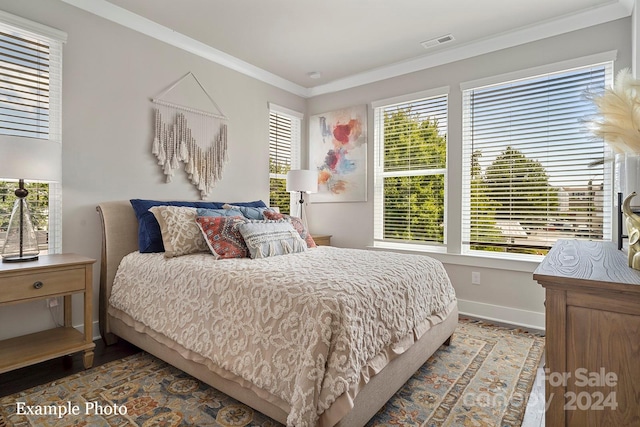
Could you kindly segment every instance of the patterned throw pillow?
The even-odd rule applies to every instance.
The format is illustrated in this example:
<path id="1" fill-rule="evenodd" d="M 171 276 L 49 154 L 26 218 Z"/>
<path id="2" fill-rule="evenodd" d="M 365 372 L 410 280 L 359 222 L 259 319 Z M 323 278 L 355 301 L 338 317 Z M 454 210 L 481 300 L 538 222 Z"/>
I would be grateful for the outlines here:
<path id="1" fill-rule="evenodd" d="M 264 207 L 254 207 L 236 206 L 228 204 L 224 204 L 222 208 L 234 211 L 235 210 L 239 210 L 242 216 L 248 219 L 253 220 L 261 220 L 266 219 L 263 214 L 267 210 L 271 210 L 270 208 Z"/>
<path id="2" fill-rule="evenodd" d="M 298 232 L 300 236 L 306 243 L 308 248 L 315 248 L 316 244 L 312 237 L 304 225 L 301 219 L 297 217 L 292 217 L 292 216 L 269 210 L 265 210 L 263 213 L 264 217 L 269 220 L 277 220 L 284 219 L 289 221 Z"/>
<path id="3" fill-rule="evenodd" d="M 239 216 L 243 216 L 243 214 L 240 210 L 236 208 L 230 209 L 225 208 L 217 209 L 197 208 L 197 216 L 201 216 L 204 217 L 208 216 L 215 217 L 222 216 L 226 217 Z"/>
<path id="4" fill-rule="evenodd" d="M 204 236 L 210 250 L 216 259 L 233 258 L 241 258 L 248 257 L 249 253 L 247 246 L 238 228 L 239 224 L 244 224 L 245 220 L 241 217 L 237 216 L 233 217 L 218 217 L 207 216 L 196 218 L 196 222 L 201 230 L 201 235 Z"/>
<path id="5" fill-rule="evenodd" d="M 248 221 L 239 225 L 238 228 L 249 250 L 251 258 L 263 258 L 280 255 L 302 252 L 307 250 L 307 245 L 289 221 Z"/>
<path id="6" fill-rule="evenodd" d="M 164 255 L 168 258 L 194 253 L 207 251 L 207 245 L 199 228 L 195 221 L 197 214 L 197 209 L 194 207 L 172 206 L 155 206 L 148 209 L 153 213 L 159 225 L 165 250 Z"/>

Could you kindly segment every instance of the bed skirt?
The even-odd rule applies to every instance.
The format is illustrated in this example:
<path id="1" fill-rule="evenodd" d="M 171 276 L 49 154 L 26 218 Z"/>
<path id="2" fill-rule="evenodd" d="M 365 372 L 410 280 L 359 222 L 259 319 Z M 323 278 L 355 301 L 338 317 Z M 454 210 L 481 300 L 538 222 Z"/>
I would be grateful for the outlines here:
<path id="1" fill-rule="evenodd" d="M 377 374 L 370 368 L 356 390 L 343 394 L 320 416 L 318 427 L 364 425 L 376 411 L 382 407 L 393 395 L 453 333 L 458 321 L 457 304 L 454 300 L 443 313 L 431 316 L 422 326 L 425 333 L 402 353 L 398 355 L 386 350 L 380 360 L 386 360 L 386 366 L 374 368 Z M 220 368 L 216 369 L 209 360 L 137 322 L 125 313 L 109 307 L 109 319 L 111 332 L 153 355 L 281 423 L 285 424 L 290 407 L 285 401 L 233 374 Z"/>

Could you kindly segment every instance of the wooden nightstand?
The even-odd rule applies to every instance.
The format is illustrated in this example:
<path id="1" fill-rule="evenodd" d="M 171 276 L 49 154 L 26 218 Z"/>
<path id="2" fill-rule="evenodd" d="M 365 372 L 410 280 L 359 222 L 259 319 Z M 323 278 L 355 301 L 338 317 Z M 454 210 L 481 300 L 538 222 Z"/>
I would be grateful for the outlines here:
<path id="1" fill-rule="evenodd" d="M 37 261 L 18 263 L 0 263 L 0 306 L 64 296 L 64 326 L 0 341 L 0 373 L 81 351 L 84 351 L 83 363 L 85 368 L 92 367 L 95 345 L 92 339 L 92 267 L 96 260 L 73 254 L 42 255 Z M 84 335 L 72 327 L 71 296 L 75 293 L 84 293 Z"/>
<path id="2" fill-rule="evenodd" d="M 320 246 L 330 246 L 331 244 L 331 239 L 332 235 L 316 235 L 312 234 L 312 237 L 317 245 Z"/>

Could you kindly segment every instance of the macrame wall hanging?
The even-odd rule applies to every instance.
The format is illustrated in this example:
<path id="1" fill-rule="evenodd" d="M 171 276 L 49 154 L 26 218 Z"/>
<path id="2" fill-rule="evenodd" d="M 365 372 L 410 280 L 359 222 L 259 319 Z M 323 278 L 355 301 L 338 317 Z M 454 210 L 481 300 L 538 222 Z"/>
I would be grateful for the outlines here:
<path id="1" fill-rule="evenodd" d="M 227 152 L 227 119 L 213 99 L 193 73 L 189 72 L 157 97 L 151 100 L 154 104 L 155 124 L 152 152 L 157 158 L 158 164 L 162 166 L 167 182 L 171 182 L 175 171 L 183 163 L 190 182 L 196 186 L 200 192 L 201 199 L 205 199 L 215 185 L 222 177 L 223 166 L 228 159 Z M 166 101 L 162 99 L 181 82 L 189 76 L 193 77 L 218 112 L 216 113 L 191 108 Z"/>

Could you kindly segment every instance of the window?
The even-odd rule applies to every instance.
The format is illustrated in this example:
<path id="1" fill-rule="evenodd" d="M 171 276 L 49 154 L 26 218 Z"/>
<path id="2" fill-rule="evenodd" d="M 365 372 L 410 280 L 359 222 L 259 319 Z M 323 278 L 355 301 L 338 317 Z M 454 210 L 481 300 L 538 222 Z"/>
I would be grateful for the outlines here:
<path id="1" fill-rule="evenodd" d="M 270 206 L 278 207 L 282 213 L 290 214 L 291 200 L 291 194 L 286 191 L 286 177 L 288 170 L 300 168 L 300 141 L 302 114 L 270 103 L 269 128 L 269 160 L 270 194 Z"/>
<path id="2" fill-rule="evenodd" d="M 375 102 L 374 107 L 375 172 L 374 179 L 374 237 L 376 241 L 403 243 L 442 245 L 446 243 L 445 216 L 445 202 L 447 159 L 447 110 L 448 106 L 447 87 L 410 96 Z"/>
<path id="3" fill-rule="evenodd" d="M 61 144 L 61 112 L 62 44 L 66 39 L 65 33 L 0 11 L 0 135 L 12 136 L 11 143 L 19 144 L 27 138 L 47 139 Z M 25 186 L 29 192 L 27 200 L 42 249 L 58 253 L 61 249 L 61 223 L 60 219 L 61 201 L 59 184 L 35 182 L 27 182 Z M 5 179 L 17 177 L 0 177 L 6 180 L 0 180 L 0 246 L 1 248 L 15 199 L 14 191 L 17 186 L 17 181 L 9 181 Z"/>
<path id="4" fill-rule="evenodd" d="M 474 87 L 463 87 L 463 252 L 482 251 L 545 255 L 558 238 L 579 238 L 599 240 L 610 236 L 611 224 L 610 216 L 612 195 L 610 165 L 602 161 L 607 155 L 605 141 L 594 139 L 584 122 L 597 111 L 586 95 L 601 92 L 612 80 L 612 62 L 600 64 Z"/>

